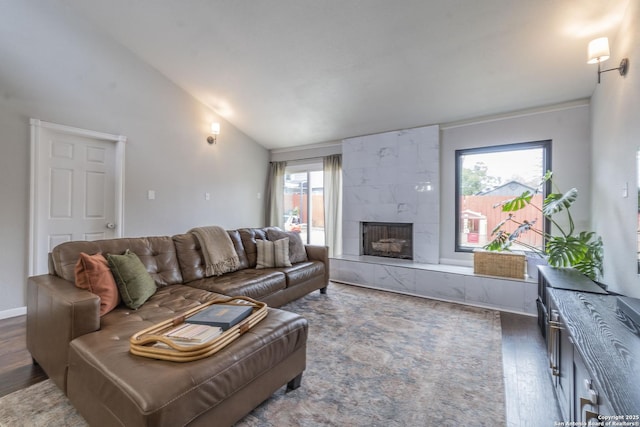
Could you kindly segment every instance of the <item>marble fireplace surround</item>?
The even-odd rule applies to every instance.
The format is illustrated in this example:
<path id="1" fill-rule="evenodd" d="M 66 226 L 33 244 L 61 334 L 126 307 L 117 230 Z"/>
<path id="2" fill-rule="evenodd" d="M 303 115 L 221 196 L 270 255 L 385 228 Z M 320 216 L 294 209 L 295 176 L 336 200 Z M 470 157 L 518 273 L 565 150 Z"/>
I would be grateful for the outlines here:
<path id="1" fill-rule="evenodd" d="M 343 253 L 332 258 L 330 265 L 330 278 L 334 281 L 407 294 L 531 315 L 536 315 L 537 284 L 533 281 L 517 280 L 475 275 L 472 268 L 439 264 L 439 213 L 440 209 L 439 178 L 439 126 L 429 126 L 347 139 L 343 141 Z M 361 255 L 360 222 L 413 223 L 413 260 L 408 260 Z"/>
<path id="2" fill-rule="evenodd" d="M 342 152 L 343 184 L 343 254 L 359 256 L 361 252 L 360 222 L 413 223 L 413 258 L 416 262 L 438 264 L 439 253 L 439 126 L 429 126 L 347 139 L 343 141 Z M 431 186 L 431 191 L 418 191 L 420 183 L 429 182 Z"/>

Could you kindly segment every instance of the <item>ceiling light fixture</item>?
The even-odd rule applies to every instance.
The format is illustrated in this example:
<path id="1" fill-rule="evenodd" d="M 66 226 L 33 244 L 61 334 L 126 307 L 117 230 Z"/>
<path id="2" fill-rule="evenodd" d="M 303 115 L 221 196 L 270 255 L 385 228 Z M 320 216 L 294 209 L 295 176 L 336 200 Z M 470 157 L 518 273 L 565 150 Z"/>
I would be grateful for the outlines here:
<path id="1" fill-rule="evenodd" d="M 217 142 L 217 137 L 220 133 L 220 123 L 215 122 L 211 122 L 211 134 L 213 135 L 208 136 L 207 141 L 210 145 L 218 143 Z"/>
<path id="2" fill-rule="evenodd" d="M 591 41 L 588 46 L 588 64 L 598 64 L 598 85 L 601 81 L 601 73 L 618 70 L 621 76 L 625 76 L 627 74 L 629 65 L 628 58 L 623 58 L 620 63 L 620 67 L 605 70 L 601 70 L 601 63 L 609 59 L 610 55 L 609 43 L 607 37 L 601 37 Z"/>

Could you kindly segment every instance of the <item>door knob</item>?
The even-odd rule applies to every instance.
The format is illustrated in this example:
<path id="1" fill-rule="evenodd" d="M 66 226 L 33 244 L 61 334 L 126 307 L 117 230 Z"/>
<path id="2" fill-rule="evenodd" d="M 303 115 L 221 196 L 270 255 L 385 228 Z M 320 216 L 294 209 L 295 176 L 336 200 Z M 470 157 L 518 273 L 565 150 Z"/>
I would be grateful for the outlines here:
<path id="1" fill-rule="evenodd" d="M 113 223 L 109 222 L 106 224 L 106 228 L 111 229 L 115 229 L 116 225 Z"/>

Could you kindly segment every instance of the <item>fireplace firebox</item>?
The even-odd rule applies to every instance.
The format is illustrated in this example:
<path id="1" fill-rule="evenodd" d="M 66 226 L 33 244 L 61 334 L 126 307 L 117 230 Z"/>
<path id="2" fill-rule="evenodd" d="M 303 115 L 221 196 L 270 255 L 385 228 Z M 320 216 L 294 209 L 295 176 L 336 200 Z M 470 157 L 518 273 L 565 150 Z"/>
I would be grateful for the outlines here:
<path id="1" fill-rule="evenodd" d="M 361 230 L 362 254 L 367 255 L 413 260 L 413 223 L 367 222 L 361 222 Z"/>

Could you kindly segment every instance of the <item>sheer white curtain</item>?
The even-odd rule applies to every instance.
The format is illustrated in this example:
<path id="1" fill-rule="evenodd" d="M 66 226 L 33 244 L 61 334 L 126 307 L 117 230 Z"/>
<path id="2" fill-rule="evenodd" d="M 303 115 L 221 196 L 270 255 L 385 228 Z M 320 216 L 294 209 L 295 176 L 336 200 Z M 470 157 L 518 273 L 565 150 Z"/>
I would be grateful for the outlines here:
<path id="1" fill-rule="evenodd" d="M 271 162 L 267 186 L 267 197 L 265 198 L 267 203 L 265 214 L 265 225 L 282 227 L 284 222 L 284 180 L 285 176 L 286 162 Z"/>
<path id="2" fill-rule="evenodd" d="M 325 243 L 329 248 L 329 256 L 338 255 L 342 253 L 342 176 L 341 155 L 332 155 L 324 158 L 323 163 L 324 180 L 323 184 L 324 188 L 324 206 L 325 228 Z"/>

